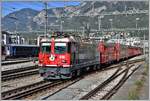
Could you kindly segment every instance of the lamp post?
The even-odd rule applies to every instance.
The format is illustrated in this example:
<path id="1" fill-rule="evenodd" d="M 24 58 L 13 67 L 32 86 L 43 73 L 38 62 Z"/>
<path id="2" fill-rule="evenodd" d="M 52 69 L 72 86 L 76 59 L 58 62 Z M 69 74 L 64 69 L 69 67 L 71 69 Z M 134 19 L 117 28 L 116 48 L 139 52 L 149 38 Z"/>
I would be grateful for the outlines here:
<path id="1" fill-rule="evenodd" d="M 138 26 L 138 20 L 141 18 L 136 18 L 136 30 Z"/>
<path id="2" fill-rule="evenodd" d="M 98 25 L 99 29 L 98 29 L 100 32 L 101 28 L 101 19 L 105 16 L 99 16 L 98 19 Z"/>
<path id="3" fill-rule="evenodd" d="M 60 30 L 62 33 L 63 29 L 63 25 L 64 21 L 61 21 L 61 25 L 60 23 L 61 27 L 60 25 Z"/>
<path id="4" fill-rule="evenodd" d="M 29 15 L 28 18 L 29 22 L 28 20 L 28 26 L 27 26 L 30 33 L 32 30 L 31 23 L 30 19 L 31 21 L 31 17 Z"/>
<path id="5" fill-rule="evenodd" d="M 111 24 L 111 29 L 113 29 L 112 23 L 113 19 L 109 19 L 109 20 Z"/>
<path id="6" fill-rule="evenodd" d="M 48 18 L 47 10 L 48 6 L 47 2 L 46 1 L 44 2 L 45 8 L 45 37 L 46 37 L 48 33 L 47 34 L 47 30 Z"/>
<path id="7" fill-rule="evenodd" d="M 18 22 L 18 18 L 16 18 L 16 15 L 11 15 L 13 16 L 8 17 L 15 20 L 15 31 L 14 32 L 16 36 L 15 39 L 15 44 L 17 44 L 17 28 Z M 14 7 L 13 9 L 15 9 Z"/>
<path id="8" fill-rule="evenodd" d="M 83 26 L 79 28 L 82 28 L 82 34 L 84 37 L 85 27 Z"/>
<path id="9" fill-rule="evenodd" d="M 145 32 L 144 34 L 143 38 L 144 36 L 143 41 L 143 48 L 144 54 L 144 58 L 146 58 L 145 51 L 146 50 L 145 47 Z"/>
<path id="10" fill-rule="evenodd" d="M 17 39 L 18 41 L 17 34 L 17 28 L 18 30 L 17 26 L 18 28 L 18 23 L 16 19 L 15 26 L 15 32 L 16 36 L 15 40 L 16 38 L 15 43 L 18 44 L 18 42 Z"/>
<path id="11" fill-rule="evenodd" d="M 138 22 L 140 19 L 141 18 L 136 18 L 136 30 L 138 27 Z M 139 30 L 138 31 L 139 33 Z"/>

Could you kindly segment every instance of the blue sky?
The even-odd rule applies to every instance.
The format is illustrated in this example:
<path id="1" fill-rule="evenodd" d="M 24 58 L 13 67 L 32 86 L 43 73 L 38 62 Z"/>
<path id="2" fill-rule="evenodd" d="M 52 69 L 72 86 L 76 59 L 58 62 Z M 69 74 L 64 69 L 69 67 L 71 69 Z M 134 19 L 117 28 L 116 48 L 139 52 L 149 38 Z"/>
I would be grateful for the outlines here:
<path id="1" fill-rule="evenodd" d="M 3 1 L 2 4 L 2 16 L 4 16 L 12 12 L 19 10 L 23 8 L 31 8 L 37 10 L 42 10 L 44 7 L 44 5 L 42 1 L 29 1 L 31 2 L 27 1 Z M 62 7 L 72 5 L 78 5 L 81 3 L 77 1 L 69 1 L 65 2 L 61 1 L 50 1 L 52 2 L 48 2 L 48 8 Z"/>

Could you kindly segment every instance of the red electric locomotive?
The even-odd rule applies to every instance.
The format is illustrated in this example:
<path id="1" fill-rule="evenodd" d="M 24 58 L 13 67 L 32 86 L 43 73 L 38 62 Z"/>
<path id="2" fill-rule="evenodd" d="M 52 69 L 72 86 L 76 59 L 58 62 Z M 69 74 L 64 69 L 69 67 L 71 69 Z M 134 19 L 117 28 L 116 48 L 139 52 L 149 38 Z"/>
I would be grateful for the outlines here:
<path id="1" fill-rule="evenodd" d="M 72 78 L 72 77 L 80 75 L 82 71 L 87 70 L 91 67 L 100 65 L 99 64 L 99 52 L 98 52 L 96 43 L 94 41 L 81 39 L 79 36 L 75 36 L 69 35 L 71 36 L 64 35 L 60 35 L 55 37 L 49 38 L 43 38 L 41 41 L 40 45 L 39 62 L 39 67 L 40 67 L 39 71 L 42 77 L 44 77 L 44 79 L 65 79 Z M 96 53 L 98 54 L 95 54 Z"/>
<path id="2" fill-rule="evenodd" d="M 103 65 L 121 61 L 135 56 L 142 54 L 141 48 L 122 45 L 118 42 L 114 43 L 107 43 L 103 41 L 100 41 L 98 45 L 95 41 L 88 38 L 86 40 L 84 37 L 84 39 L 78 36 L 72 35 L 61 35 L 57 35 L 50 38 L 43 38 L 40 43 L 39 63 L 39 67 L 40 67 L 39 71 L 41 75 L 45 79 L 68 79 L 73 77 L 78 76 L 83 72 L 87 71 L 91 69 L 98 69 L 103 66 Z"/>

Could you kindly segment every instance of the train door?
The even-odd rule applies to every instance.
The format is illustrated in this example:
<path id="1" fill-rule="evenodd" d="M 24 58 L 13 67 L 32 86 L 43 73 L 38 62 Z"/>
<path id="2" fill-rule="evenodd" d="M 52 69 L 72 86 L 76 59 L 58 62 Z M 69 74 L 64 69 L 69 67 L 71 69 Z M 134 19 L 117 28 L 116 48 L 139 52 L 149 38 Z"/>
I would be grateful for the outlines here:
<path id="1" fill-rule="evenodd" d="M 5 55 L 6 53 L 5 54 L 6 49 L 5 51 L 5 46 L 3 44 L 1 48 L 2 48 L 2 53 L 0 54 Z"/>
<path id="2" fill-rule="evenodd" d="M 2 56 L 1 59 L 4 60 L 6 59 L 6 47 L 3 45 L 2 44 L 1 51 L 2 49 L 1 56 Z"/>
<path id="3" fill-rule="evenodd" d="M 15 56 L 17 53 L 17 47 L 13 46 L 15 47 L 12 46 L 12 53 L 13 51 L 12 56 Z"/>

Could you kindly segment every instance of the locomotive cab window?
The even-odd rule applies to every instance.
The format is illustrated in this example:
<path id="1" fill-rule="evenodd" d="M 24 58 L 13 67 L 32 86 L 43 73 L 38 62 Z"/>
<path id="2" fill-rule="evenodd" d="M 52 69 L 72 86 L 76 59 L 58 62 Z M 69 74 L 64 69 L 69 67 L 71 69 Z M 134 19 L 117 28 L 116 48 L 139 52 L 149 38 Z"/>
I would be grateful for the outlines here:
<path id="1" fill-rule="evenodd" d="M 51 48 L 51 44 L 49 43 L 42 43 L 41 47 L 42 53 L 50 53 L 51 51 L 50 52 Z"/>
<path id="2" fill-rule="evenodd" d="M 55 53 L 58 54 L 63 54 L 67 52 L 67 44 L 65 43 L 55 43 Z"/>

